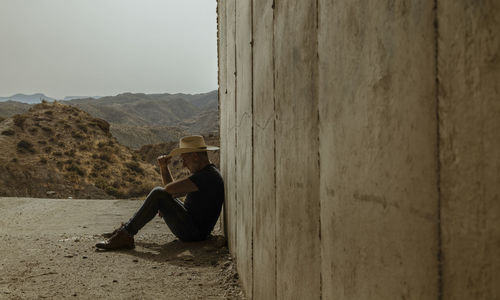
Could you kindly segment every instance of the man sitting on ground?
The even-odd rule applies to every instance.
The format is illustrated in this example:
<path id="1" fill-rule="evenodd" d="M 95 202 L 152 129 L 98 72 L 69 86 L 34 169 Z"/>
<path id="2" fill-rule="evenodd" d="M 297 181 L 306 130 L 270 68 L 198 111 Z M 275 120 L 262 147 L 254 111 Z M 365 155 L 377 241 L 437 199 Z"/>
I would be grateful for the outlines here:
<path id="1" fill-rule="evenodd" d="M 133 236 L 158 213 L 164 220 L 174 235 L 184 241 L 198 241 L 206 239 L 215 225 L 219 216 L 224 198 L 224 191 L 223 180 L 219 171 L 208 159 L 207 150 L 218 150 L 218 147 L 207 146 L 202 136 L 188 136 L 180 139 L 179 148 L 174 149 L 167 156 L 160 156 L 158 160 L 164 187 L 156 187 L 149 194 L 140 208 L 129 221 L 111 233 L 103 234 L 108 240 L 97 243 L 96 247 L 101 249 L 112 250 L 125 248 L 130 249 L 135 246 Z M 172 156 L 181 154 L 184 167 L 188 168 L 192 174 L 184 179 L 173 181 L 168 165 Z M 184 204 L 177 197 L 187 195 Z"/>

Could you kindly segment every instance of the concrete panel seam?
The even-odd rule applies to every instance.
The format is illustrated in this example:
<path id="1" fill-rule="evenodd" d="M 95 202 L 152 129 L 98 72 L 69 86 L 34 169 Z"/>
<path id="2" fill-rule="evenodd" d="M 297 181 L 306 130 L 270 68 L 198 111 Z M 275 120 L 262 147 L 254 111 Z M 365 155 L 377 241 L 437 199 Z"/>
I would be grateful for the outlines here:
<path id="1" fill-rule="evenodd" d="M 315 68 L 316 76 L 315 80 L 316 84 L 315 89 L 315 101 L 317 116 L 317 131 L 318 129 L 317 143 L 318 149 L 317 147 L 318 178 L 319 182 L 321 182 L 321 166 L 320 145 L 321 141 L 319 131 L 320 133 L 320 125 L 319 96 L 319 23 L 319 0 L 316 0 L 316 59 Z M 318 209 L 319 213 L 318 218 L 318 227 L 319 225 L 318 234 L 320 251 L 319 252 L 319 261 L 321 267 L 322 261 L 322 256 L 321 245 L 322 241 L 321 210 L 321 199 L 319 199 L 318 204 Z M 322 268 L 319 268 L 319 289 L 320 287 L 319 296 L 321 300 L 323 298 L 322 275 Z M 318 188 L 318 195 L 322 194 L 321 193 L 321 186 L 319 183 Z"/>
<path id="2" fill-rule="evenodd" d="M 436 146 L 436 170 L 437 174 L 436 178 L 437 198 L 437 214 L 438 222 L 437 220 L 438 244 L 437 254 L 438 282 L 438 299 L 440 300 L 443 298 L 442 259 L 443 261 L 442 245 L 441 211 L 441 163 L 440 156 L 441 152 L 440 147 L 440 126 L 439 99 L 439 33 L 438 10 L 438 0 L 434 0 L 434 29 L 435 71 L 435 91 L 436 123 L 436 139 L 437 143 Z"/>
<path id="3" fill-rule="evenodd" d="M 234 174 L 237 174 L 237 157 L 236 153 L 237 139 L 237 127 L 238 129 L 237 122 L 237 97 L 238 83 L 237 85 L 238 79 L 237 75 L 238 71 L 237 68 L 238 64 L 237 63 L 238 59 L 237 54 L 237 46 L 238 48 L 236 36 L 238 31 L 235 28 L 234 33 L 234 62 L 235 66 L 234 79 L 234 122 L 235 129 L 234 132 L 235 141 L 233 146 L 234 148 Z M 237 180 L 234 180 L 234 205 L 236 206 L 234 220 L 235 226 L 235 230 L 234 234 L 235 246 L 238 238 L 238 221 L 237 223 L 238 218 L 237 199 L 238 195 L 237 190 Z M 234 15 L 235 25 L 236 27 L 237 11 L 237 6 L 235 2 L 234 9 Z M 235 254 L 237 253 L 236 246 L 235 247 Z"/>
<path id="4" fill-rule="evenodd" d="M 255 212 L 254 189 L 254 158 L 255 154 L 254 145 L 254 90 L 254 83 L 253 85 L 254 77 L 254 38 L 254 29 L 253 25 L 254 11 L 254 0 L 251 0 L 250 8 L 251 20 L 250 24 L 251 36 L 251 43 L 250 41 L 251 49 L 251 80 L 251 117 L 252 121 L 251 126 L 251 149 L 252 147 L 251 156 L 251 192 L 252 222 L 255 220 Z M 254 290 L 254 232 L 254 227 L 252 223 L 251 230 L 250 252 L 251 256 L 251 283 L 252 281 L 251 290 L 252 299 L 255 295 Z"/>
<path id="5" fill-rule="evenodd" d="M 275 52 L 275 37 L 276 17 L 275 19 L 276 11 L 275 0 L 273 0 L 272 3 L 272 58 L 273 80 L 272 86 L 273 90 L 273 132 L 273 140 L 274 144 L 273 146 L 274 176 L 274 205 L 275 221 L 278 217 L 277 204 L 277 185 L 276 160 L 277 156 L 276 147 L 276 116 L 277 118 L 276 109 L 276 81 Z M 278 252 L 276 239 L 276 235 L 278 228 L 276 220 L 274 223 L 274 248 L 274 260 L 275 266 L 274 271 L 274 281 L 276 286 L 275 291 L 275 300 L 278 296 L 277 280 L 278 260 L 277 254 Z"/>

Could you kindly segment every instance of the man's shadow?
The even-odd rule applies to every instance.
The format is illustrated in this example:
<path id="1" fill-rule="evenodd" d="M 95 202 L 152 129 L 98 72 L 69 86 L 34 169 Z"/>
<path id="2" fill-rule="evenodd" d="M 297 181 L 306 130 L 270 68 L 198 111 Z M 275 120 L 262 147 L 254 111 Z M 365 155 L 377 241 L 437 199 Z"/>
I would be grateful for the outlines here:
<path id="1" fill-rule="evenodd" d="M 220 261 L 224 260 L 228 251 L 225 237 L 219 235 L 215 236 L 210 235 L 208 240 L 196 242 L 185 242 L 178 240 L 171 241 L 164 244 L 160 244 L 140 241 L 136 241 L 136 248 L 125 252 L 123 252 L 139 258 L 161 263 L 167 263 L 186 267 L 193 266 L 214 266 L 218 265 Z M 138 247 L 145 248 L 147 251 L 141 251 L 137 250 Z"/>

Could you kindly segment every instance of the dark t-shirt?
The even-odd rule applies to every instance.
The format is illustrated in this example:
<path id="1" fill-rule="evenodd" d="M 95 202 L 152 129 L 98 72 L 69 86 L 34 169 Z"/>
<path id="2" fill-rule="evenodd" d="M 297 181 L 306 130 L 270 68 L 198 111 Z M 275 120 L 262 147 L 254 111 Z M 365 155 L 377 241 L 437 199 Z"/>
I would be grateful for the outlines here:
<path id="1" fill-rule="evenodd" d="M 212 164 L 210 164 L 189 177 L 192 182 L 198 187 L 198 191 L 189 193 L 187 195 L 184 204 L 186 209 L 190 213 L 204 235 L 208 235 L 212 230 L 216 223 L 219 216 L 224 199 L 224 186 L 222 177 L 218 169 Z"/>

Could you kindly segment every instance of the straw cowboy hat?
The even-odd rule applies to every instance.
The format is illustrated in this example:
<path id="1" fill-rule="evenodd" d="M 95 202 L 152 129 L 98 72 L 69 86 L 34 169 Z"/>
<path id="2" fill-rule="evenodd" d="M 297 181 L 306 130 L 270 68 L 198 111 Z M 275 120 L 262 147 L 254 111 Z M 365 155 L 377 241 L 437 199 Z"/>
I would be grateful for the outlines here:
<path id="1" fill-rule="evenodd" d="M 166 157 L 170 157 L 184 153 L 210 151 L 219 149 L 219 147 L 214 146 L 206 145 L 203 137 L 198 135 L 191 136 L 187 136 L 180 139 L 179 144 L 179 148 L 173 149 Z"/>

